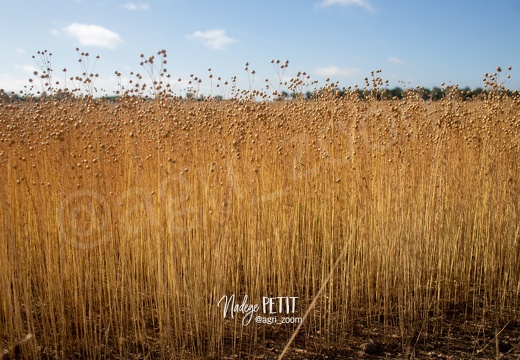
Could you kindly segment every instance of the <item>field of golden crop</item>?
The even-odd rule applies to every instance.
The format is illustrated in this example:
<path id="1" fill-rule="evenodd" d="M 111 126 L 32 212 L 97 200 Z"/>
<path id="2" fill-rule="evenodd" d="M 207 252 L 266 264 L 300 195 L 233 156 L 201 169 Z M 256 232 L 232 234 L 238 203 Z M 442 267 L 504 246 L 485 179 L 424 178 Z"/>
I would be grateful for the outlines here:
<path id="1" fill-rule="evenodd" d="M 90 98 L 0 103 L 0 345 L 6 351 L 4 358 L 22 357 L 53 359 L 76 358 L 162 359 L 181 358 L 285 358 L 298 359 L 402 357 L 431 358 L 435 357 L 480 358 L 519 355 L 520 327 L 520 98 L 491 93 L 467 102 L 453 94 L 435 103 L 411 95 L 401 100 L 359 99 L 354 92 L 341 97 L 329 90 L 315 99 L 273 102 L 231 99 L 225 101 L 147 100 L 126 96 L 114 103 Z M 297 297 L 295 312 L 287 316 L 301 318 L 301 324 L 243 324 L 244 313 L 224 317 L 221 298 L 234 294 L 239 305 L 247 295 L 249 304 L 262 304 L 263 297 Z"/>

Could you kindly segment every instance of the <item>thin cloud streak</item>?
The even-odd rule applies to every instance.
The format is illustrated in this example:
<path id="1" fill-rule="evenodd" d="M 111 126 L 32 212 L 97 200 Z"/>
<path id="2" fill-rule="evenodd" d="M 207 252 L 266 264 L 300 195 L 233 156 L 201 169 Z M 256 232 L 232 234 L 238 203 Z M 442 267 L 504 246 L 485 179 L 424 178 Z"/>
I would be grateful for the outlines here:
<path id="1" fill-rule="evenodd" d="M 144 11 L 149 10 L 150 7 L 148 3 L 138 3 L 128 2 L 121 6 L 127 10 L 132 11 L 137 11 L 142 10 Z"/>
<path id="2" fill-rule="evenodd" d="M 224 29 L 211 29 L 213 30 L 201 31 L 196 31 L 192 34 L 186 36 L 189 40 L 193 40 L 201 43 L 205 46 L 215 50 L 220 50 L 224 49 L 228 45 L 232 43 L 236 42 L 236 39 L 229 37 Z"/>
<path id="3" fill-rule="evenodd" d="M 361 74 L 361 70 L 357 68 L 341 68 L 335 65 L 329 65 L 331 66 L 323 67 L 319 67 L 313 70 L 315 71 L 313 72 L 320 76 L 333 77 L 353 77 L 358 75 Z"/>
<path id="4" fill-rule="evenodd" d="M 336 5 L 347 7 L 350 6 L 358 6 L 364 8 L 369 11 L 372 12 L 375 10 L 368 0 L 323 0 L 319 3 L 319 7 L 328 7 Z"/>
<path id="5" fill-rule="evenodd" d="M 404 64 L 404 61 L 396 57 L 390 57 L 389 56 L 388 61 L 394 64 L 401 65 L 399 64 Z"/>

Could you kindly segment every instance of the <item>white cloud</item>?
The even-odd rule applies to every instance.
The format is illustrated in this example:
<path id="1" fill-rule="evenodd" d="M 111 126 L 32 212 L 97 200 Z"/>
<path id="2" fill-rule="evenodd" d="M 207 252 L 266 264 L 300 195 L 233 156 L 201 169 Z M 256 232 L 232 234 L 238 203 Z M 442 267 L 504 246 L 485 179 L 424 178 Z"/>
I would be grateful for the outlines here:
<path id="1" fill-rule="evenodd" d="M 341 68 L 337 66 L 333 65 L 332 65 L 325 67 L 321 67 L 314 69 L 314 71 L 317 75 L 329 77 L 352 77 L 361 74 L 361 70 L 357 68 Z"/>
<path id="2" fill-rule="evenodd" d="M 374 11 L 374 9 L 370 3 L 369 0 L 322 0 L 319 4 L 319 6 L 323 7 L 327 7 L 335 5 L 346 6 L 359 6 L 364 8 L 369 11 Z"/>
<path id="3" fill-rule="evenodd" d="M 150 8 L 148 3 L 138 3 L 128 2 L 121 6 L 124 8 L 131 11 L 144 10 L 149 10 L 149 8 Z"/>
<path id="4" fill-rule="evenodd" d="M 30 78 L 35 79 L 39 79 L 33 75 L 36 70 L 41 76 L 42 70 L 32 65 L 14 65 L 14 69 L 18 71 L 13 71 L 9 74 L 5 73 L 0 73 L 0 88 L 7 92 L 15 91 L 19 96 L 19 91 L 31 87 L 29 80 Z"/>
<path id="5" fill-rule="evenodd" d="M 58 30 L 56 29 L 51 29 L 50 32 L 52 36 L 59 36 L 60 34 Z"/>
<path id="6" fill-rule="evenodd" d="M 15 69 L 20 69 L 24 71 L 32 74 L 36 71 L 41 72 L 37 67 L 30 65 L 15 65 Z"/>
<path id="7" fill-rule="evenodd" d="M 27 80 L 27 79 L 14 77 L 10 74 L 7 74 L 3 73 L 5 74 L 0 74 L 0 89 L 2 89 L 6 92 L 11 93 L 9 92 L 13 91 L 17 92 L 24 89 L 24 86 L 26 86 L 29 84 Z"/>
<path id="8" fill-rule="evenodd" d="M 404 61 L 396 57 L 390 57 L 389 56 L 388 61 L 394 64 L 403 64 L 404 62 Z"/>
<path id="9" fill-rule="evenodd" d="M 227 45 L 232 43 L 236 41 L 236 40 L 228 36 L 227 35 L 225 30 L 221 29 L 212 29 L 214 30 L 200 31 L 195 31 L 193 34 L 187 35 L 187 39 L 194 40 L 200 42 L 206 46 L 213 49 L 218 50 L 224 49 Z"/>
<path id="10" fill-rule="evenodd" d="M 64 29 L 66 33 L 78 39 L 81 45 L 88 45 L 107 48 L 113 49 L 118 44 L 123 42 L 120 35 L 104 27 L 96 25 L 90 24 L 73 23 Z"/>

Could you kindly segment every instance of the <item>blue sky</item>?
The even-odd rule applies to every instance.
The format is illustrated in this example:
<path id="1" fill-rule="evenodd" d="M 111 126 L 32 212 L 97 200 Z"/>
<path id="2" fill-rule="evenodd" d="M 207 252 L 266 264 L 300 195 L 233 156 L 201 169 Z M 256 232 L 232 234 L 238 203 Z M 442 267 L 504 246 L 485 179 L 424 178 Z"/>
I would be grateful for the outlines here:
<path id="1" fill-rule="evenodd" d="M 513 68 L 505 85 L 511 89 L 520 89 L 520 54 L 518 20 L 520 16 L 520 0 L 444 0 L 430 1 L 408 0 L 302 0 L 298 1 L 186 0 L 155 1 L 151 0 L 19 0 L 1 2 L 0 29 L 2 33 L 0 44 L 0 89 L 19 90 L 28 84 L 36 65 L 31 56 L 44 49 L 52 52 L 54 80 L 63 80 L 62 68 L 67 68 L 69 76 L 82 74 L 75 47 L 90 54 L 92 63 L 95 55 L 100 55 L 95 70 L 100 76 L 94 84 L 110 93 L 117 88 L 116 69 L 126 79 L 131 71 L 142 73 L 140 54 L 151 55 L 162 49 L 168 50 L 167 68 L 172 77 L 183 79 L 174 89 L 183 95 L 191 74 L 200 78 L 202 90 L 210 91 L 209 67 L 215 79 L 219 76 L 225 81 L 236 75 L 239 88 L 248 88 L 249 81 L 244 66 L 249 61 L 249 71 L 255 70 L 253 88 L 262 89 L 266 78 L 276 84 L 277 72 L 271 63 L 271 59 L 290 60 L 284 75 L 285 80 L 291 78 L 299 71 L 304 71 L 321 86 L 328 76 L 342 86 L 363 85 L 363 79 L 373 70 L 382 69 L 381 77 L 390 81 L 390 87 L 401 86 L 400 80 L 412 86 L 434 87 L 444 82 L 475 88 L 481 86 L 484 73 L 494 71 L 497 66 Z"/>

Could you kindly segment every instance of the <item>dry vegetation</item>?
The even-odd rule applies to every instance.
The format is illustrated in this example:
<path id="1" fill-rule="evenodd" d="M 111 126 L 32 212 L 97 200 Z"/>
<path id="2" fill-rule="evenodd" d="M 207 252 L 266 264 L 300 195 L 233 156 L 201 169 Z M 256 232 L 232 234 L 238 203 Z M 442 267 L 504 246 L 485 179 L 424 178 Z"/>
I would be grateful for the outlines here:
<path id="1" fill-rule="evenodd" d="M 495 91 L 473 101 L 462 101 L 457 90 L 446 88 L 447 96 L 440 102 L 425 102 L 412 92 L 401 101 L 378 101 L 373 95 L 361 100 L 353 90 L 341 97 L 329 86 L 312 100 L 260 102 L 237 97 L 226 101 L 183 101 L 161 97 L 148 101 L 127 94 L 115 103 L 89 98 L 35 100 L 23 103 L 0 102 L 1 219 L 0 224 L 0 335 L 3 348 L 29 358 L 223 358 L 231 355 L 277 357 L 294 333 L 286 358 L 358 357 L 371 352 L 390 357 L 432 357 L 453 354 L 459 357 L 489 357 L 519 353 L 520 229 L 519 119 L 520 98 Z M 297 317 L 309 312 L 297 334 L 295 325 L 241 324 L 242 317 L 224 319 L 216 303 L 227 293 L 259 303 L 262 296 L 298 296 Z M 22 347 L 14 345 L 30 333 Z"/>

